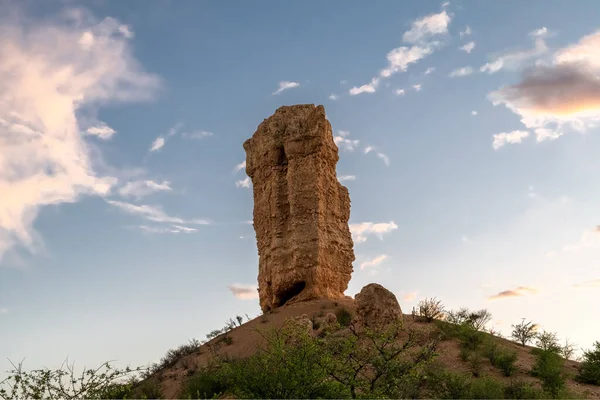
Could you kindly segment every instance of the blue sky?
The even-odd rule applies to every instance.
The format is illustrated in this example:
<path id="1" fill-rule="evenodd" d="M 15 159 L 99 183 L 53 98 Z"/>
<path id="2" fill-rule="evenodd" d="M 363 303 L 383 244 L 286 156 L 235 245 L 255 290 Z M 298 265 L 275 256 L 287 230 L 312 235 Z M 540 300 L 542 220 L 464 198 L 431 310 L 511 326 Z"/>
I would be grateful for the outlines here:
<path id="1" fill-rule="evenodd" d="M 406 313 L 423 297 L 437 296 L 449 307 L 488 308 L 495 317 L 490 326 L 509 334 L 510 326 L 526 317 L 587 349 L 600 336 L 600 319 L 590 320 L 590 309 L 600 298 L 600 188 L 594 182 L 600 172 L 598 122 L 600 118 L 600 28 L 595 17 L 600 11 L 597 1 L 579 1 L 576 8 L 564 1 L 441 2 L 358 1 L 225 3 L 188 1 L 68 2 L 0 1 L 0 281 L 0 371 L 25 358 L 25 367 L 58 367 L 65 357 L 88 366 L 115 359 L 119 365 L 141 365 L 158 360 L 167 350 L 221 326 L 230 316 L 260 313 L 255 291 L 258 263 L 252 220 L 252 191 L 241 164 L 246 157 L 241 144 L 280 106 L 303 103 L 324 104 L 341 152 L 337 175 L 349 189 L 352 203 L 350 224 L 355 242 L 355 269 L 347 294 L 353 295 L 370 282 L 379 282 L 395 293 Z"/>

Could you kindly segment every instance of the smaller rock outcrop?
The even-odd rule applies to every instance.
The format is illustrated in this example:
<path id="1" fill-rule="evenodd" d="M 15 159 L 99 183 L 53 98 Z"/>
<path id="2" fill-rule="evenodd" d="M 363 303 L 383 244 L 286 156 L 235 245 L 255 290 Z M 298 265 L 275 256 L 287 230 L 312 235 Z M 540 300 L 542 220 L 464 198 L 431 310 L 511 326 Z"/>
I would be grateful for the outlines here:
<path id="1" fill-rule="evenodd" d="M 395 295 L 384 287 L 378 284 L 373 283 L 363 287 L 361 291 L 355 296 L 355 300 L 357 309 L 357 319 L 366 327 L 375 328 L 387 326 L 391 324 L 402 320 L 403 315 L 401 308 Z"/>

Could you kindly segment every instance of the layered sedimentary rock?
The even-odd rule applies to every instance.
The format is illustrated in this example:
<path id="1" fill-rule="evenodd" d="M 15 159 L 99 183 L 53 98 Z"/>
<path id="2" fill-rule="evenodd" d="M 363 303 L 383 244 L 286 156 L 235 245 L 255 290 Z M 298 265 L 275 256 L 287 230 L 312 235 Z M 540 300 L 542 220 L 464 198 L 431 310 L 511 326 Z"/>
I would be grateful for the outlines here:
<path id="1" fill-rule="evenodd" d="M 258 290 L 261 309 L 265 312 L 288 303 L 316 299 L 342 299 L 351 276 L 354 258 L 352 237 L 349 230 L 350 202 L 348 190 L 337 181 L 336 166 L 339 159 L 337 146 L 334 142 L 330 123 L 326 119 L 324 107 L 310 104 L 281 107 L 270 117 L 261 123 L 252 137 L 243 144 L 246 154 L 246 172 L 252 181 L 254 202 L 253 221 L 257 239 L 259 258 Z"/>

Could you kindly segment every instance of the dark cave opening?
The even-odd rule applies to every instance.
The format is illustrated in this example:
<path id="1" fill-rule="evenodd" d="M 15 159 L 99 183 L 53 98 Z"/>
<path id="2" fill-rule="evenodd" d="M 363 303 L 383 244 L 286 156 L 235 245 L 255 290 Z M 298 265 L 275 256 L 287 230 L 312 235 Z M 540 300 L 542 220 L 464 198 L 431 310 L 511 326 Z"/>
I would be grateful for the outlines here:
<path id="1" fill-rule="evenodd" d="M 301 281 L 293 284 L 290 288 L 286 290 L 281 293 L 278 299 L 279 307 L 283 306 L 290 300 L 302 292 L 306 286 L 306 281 Z"/>

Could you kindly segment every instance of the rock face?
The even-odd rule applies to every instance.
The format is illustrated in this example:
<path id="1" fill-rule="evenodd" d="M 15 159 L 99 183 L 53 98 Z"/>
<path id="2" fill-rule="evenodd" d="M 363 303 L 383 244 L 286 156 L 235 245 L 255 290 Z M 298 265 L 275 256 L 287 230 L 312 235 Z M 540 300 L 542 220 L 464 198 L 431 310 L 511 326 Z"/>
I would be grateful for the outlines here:
<path id="1" fill-rule="evenodd" d="M 403 316 L 401 308 L 394 294 L 379 284 L 372 283 L 366 286 L 355 296 L 355 300 L 357 308 L 357 315 L 359 319 L 365 326 L 373 328 L 385 326 L 398 321 L 401 321 Z"/>
<path id="2" fill-rule="evenodd" d="M 246 154 L 246 172 L 252 181 L 254 202 L 253 221 L 257 239 L 259 258 L 258 290 L 261 309 L 265 312 L 288 303 L 318 299 L 343 299 L 353 270 L 352 265 L 354 259 L 353 244 L 348 224 L 350 213 L 349 190 L 338 182 L 336 174 L 336 164 L 339 159 L 337 146 L 334 142 L 330 123 L 326 120 L 324 106 L 309 105 L 282 106 L 270 117 L 260 124 L 253 136 L 244 143 Z"/>

